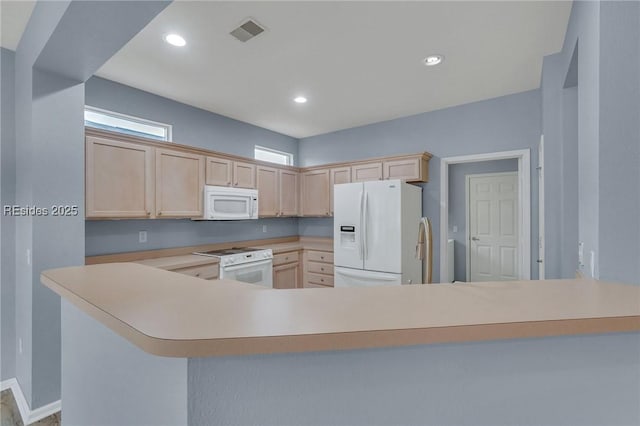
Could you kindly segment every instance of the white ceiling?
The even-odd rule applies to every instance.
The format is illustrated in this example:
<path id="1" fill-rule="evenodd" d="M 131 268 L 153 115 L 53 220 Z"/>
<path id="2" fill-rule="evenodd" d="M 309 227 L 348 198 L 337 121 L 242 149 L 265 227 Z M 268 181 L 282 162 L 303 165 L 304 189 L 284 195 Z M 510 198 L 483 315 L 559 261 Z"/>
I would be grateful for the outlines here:
<path id="1" fill-rule="evenodd" d="M 561 49 L 571 8 L 571 1 L 468 1 L 307 2 L 303 1 L 269 2 L 175 1 L 98 71 L 99 76 L 262 127 L 299 138 L 539 88 L 543 56 L 557 52 Z M 2 0 L 2 46 L 14 49 L 34 2 L 7 2 Z M 267 28 L 266 32 L 243 44 L 228 34 L 250 16 Z M 162 40 L 168 32 L 179 32 L 189 43 L 183 48 L 172 47 Z M 443 64 L 433 67 L 422 66 L 422 59 L 432 52 L 446 55 Z M 310 99 L 306 105 L 294 104 L 291 99 L 301 94 Z M 10 21 L 5 36 L 5 17 L 8 11 L 18 18 Z M 16 3 L 22 6 L 6 7 L 4 3 Z"/>
<path id="2" fill-rule="evenodd" d="M 21 36 L 24 30 L 35 5 L 35 0 L 20 0 L 18 1 L 0 0 L 0 45 L 1 47 L 15 51 Z"/>

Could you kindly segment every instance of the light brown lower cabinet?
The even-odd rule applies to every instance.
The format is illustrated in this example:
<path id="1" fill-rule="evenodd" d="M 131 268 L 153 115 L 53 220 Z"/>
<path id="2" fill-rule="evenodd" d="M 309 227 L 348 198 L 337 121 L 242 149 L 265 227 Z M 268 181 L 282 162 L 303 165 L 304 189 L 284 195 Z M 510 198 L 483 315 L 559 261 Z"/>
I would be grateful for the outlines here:
<path id="1" fill-rule="evenodd" d="M 198 278 L 209 280 L 217 279 L 219 276 L 219 267 L 218 262 L 214 264 L 204 265 L 191 267 L 174 269 L 170 269 L 171 271 Z"/>
<path id="2" fill-rule="evenodd" d="M 334 286 L 334 260 L 333 253 L 329 252 L 314 250 L 304 250 L 303 255 L 304 272 L 303 275 L 303 288 L 326 288 Z"/>
<path id="3" fill-rule="evenodd" d="M 273 288 L 278 289 L 292 289 L 301 287 L 300 282 L 301 271 L 299 258 L 300 259 L 299 251 L 292 251 L 274 255 L 273 262 Z"/>

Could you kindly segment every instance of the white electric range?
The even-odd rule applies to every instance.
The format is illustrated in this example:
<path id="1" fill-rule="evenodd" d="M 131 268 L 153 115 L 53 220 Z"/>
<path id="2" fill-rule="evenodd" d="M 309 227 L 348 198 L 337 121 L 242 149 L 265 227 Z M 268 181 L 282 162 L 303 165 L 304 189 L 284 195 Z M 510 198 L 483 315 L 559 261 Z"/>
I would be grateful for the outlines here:
<path id="1" fill-rule="evenodd" d="M 230 279 L 273 288 L 272 273 L 273 254 L 271 249 L 239 248 L 232 248 L 202 252 L 195 252 L 193 254 L 220 258 L 220 262 L 219 266 L 220 270 L 219 275 L 219 279 Z"/>

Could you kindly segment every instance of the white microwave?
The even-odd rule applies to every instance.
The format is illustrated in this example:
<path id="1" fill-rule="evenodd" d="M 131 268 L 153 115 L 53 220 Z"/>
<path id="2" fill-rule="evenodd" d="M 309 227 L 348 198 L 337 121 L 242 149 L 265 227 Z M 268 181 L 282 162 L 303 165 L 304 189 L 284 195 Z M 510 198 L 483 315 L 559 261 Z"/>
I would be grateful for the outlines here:
<path id="1" fill-rule="evenodd" d="M 204 220 L 233 220 L 258 219 L 258 191 L 254 189 L 248 189 L 206 185 L 204 189 Z"/>

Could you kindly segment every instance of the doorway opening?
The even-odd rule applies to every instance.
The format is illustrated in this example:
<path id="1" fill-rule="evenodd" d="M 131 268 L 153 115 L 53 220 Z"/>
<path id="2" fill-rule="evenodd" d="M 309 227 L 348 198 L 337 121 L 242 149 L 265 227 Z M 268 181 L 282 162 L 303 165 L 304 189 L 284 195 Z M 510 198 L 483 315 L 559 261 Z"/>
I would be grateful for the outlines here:
<path id="1" fill-rule="evenodd" d="M 449 192 L 450 185 L 449 176 L 450 166 L 455 164 L 474 163 L 499 160 L 513 159 L 517 160 L 517 253 L 516 263 L 517 267 L 517 280 L 529 280 L 531 276 L 531 250 L 530 246 L 531 222 L 531 205 L 530 194 L 531 190 L 530 175 L 530 153 L 529 149 L 450 157 L 441 158 L 440 180 L 441 184 L 440 193 L 440 204 L 441 208 L 440 217 L 441 226 L 440 233 L 440 282 L 451 282 L 454 278 L 454 271 L 450 267 L 453 263 L 452 252 L 447 248 L 451 246 L 449 239 L 449 209 L 450 205 Z"/>

